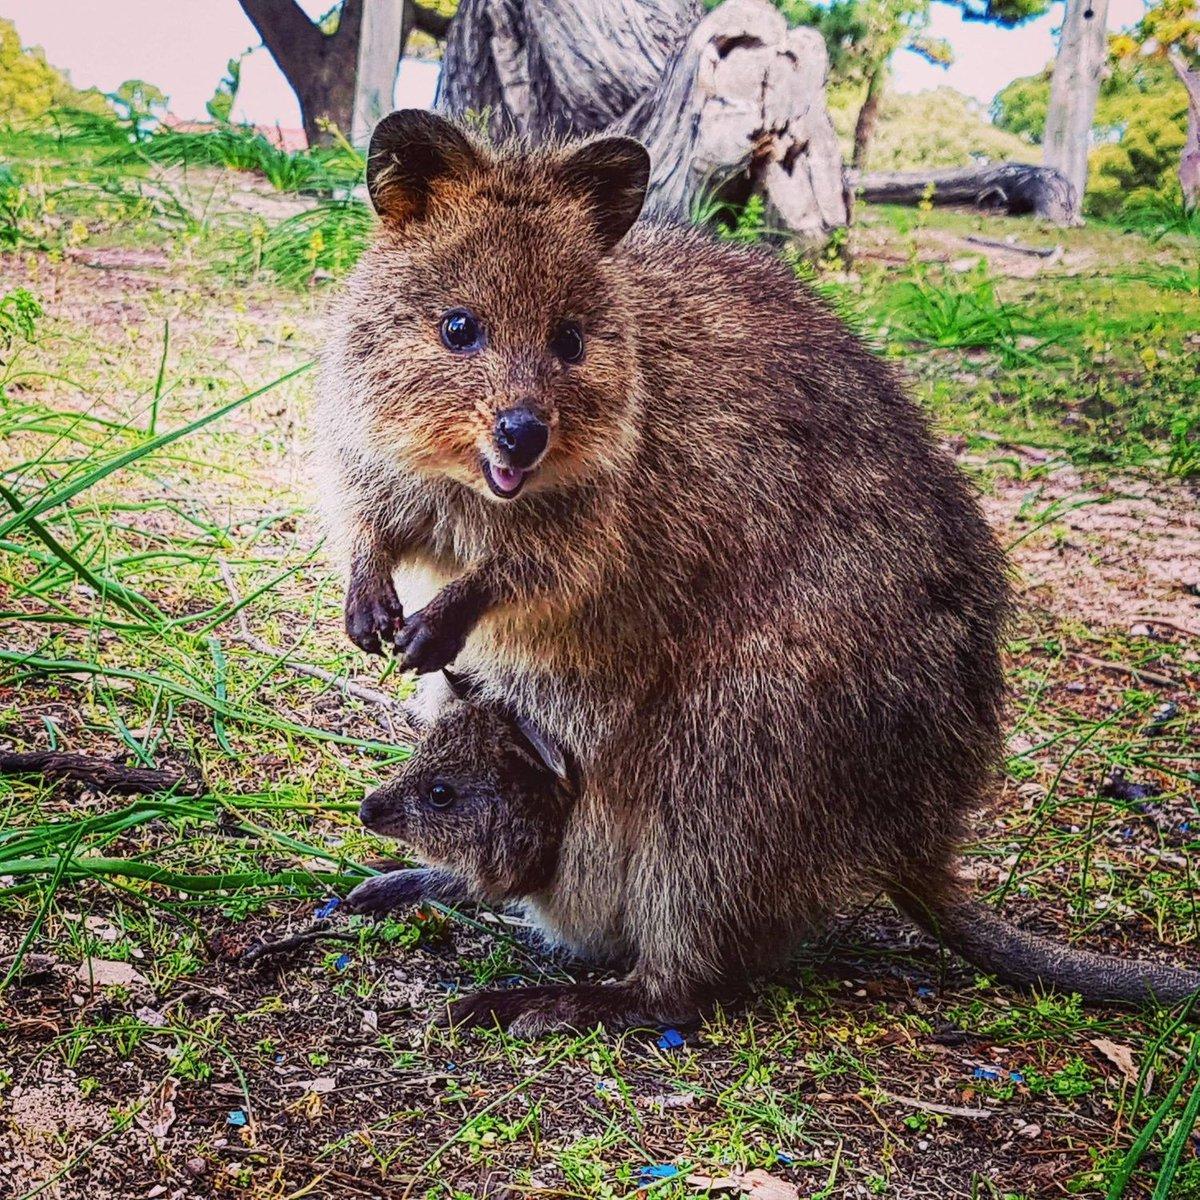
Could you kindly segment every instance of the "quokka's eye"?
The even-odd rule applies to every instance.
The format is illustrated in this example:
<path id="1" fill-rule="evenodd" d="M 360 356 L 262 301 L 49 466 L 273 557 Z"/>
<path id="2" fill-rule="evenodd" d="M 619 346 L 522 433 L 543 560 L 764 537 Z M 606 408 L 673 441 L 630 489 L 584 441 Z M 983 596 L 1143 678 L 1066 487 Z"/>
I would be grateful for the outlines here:
<path id="1" fill-rule="evenodd" d="M 467 309 L 454 309 L 444 315 L 441 322 L 440 331 L 443 344 L 449 349 L 457 353 L 471 353 L 482 349 L 486 340 L 485 332 L 482 323 Z"/>
<path id="2" fill-rule="evenodd" d="M 583 333 L 577 322 L 564 320 L 556 329 L 550 343 L 550 350 L 565 363 L 574 364 L 580 362 L 584 356 L 585 347 Z"/>
<path id="3" fill-rule="evenodd" d="M 431 784 L 428 790 L 427 799 L 431 807 L 444 809 L 453 805 L 457 798 L 457 794 L 451 785 L 441 782 Z"/>

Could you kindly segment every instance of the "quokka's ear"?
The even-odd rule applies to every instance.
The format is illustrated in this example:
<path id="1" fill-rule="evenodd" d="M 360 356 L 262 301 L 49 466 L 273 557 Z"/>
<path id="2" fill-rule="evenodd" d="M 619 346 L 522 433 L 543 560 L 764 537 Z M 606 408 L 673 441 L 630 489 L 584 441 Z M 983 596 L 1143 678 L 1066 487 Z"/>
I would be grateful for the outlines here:
<path id="1" fill-rule="evenodd" d="M 516 724 L 530 747 L 540 762 L 562 782 L 569 782 L 569 773 L 564 753 L 559 746 L 533 723 L 521 717 L 516 717 Z"/>
<path id="2" fill-rule="evenodd" d="M 367 157 L 366 178 L 369 195 L 378 214 L 392 224 L 402 225 L 425 216 L 431 196 L 438 188 L 464 180 L 484 166 L 479 153 L 462 131 L 445 119 L 423 109 L 397 110 L 381 120 L 373 132 Z"/>
<path id="3" fill-rule="evenodd" d="M 597 235 L 604 252 L 611 250 L 624 236 L 640 214 L 645 199 L 650 173 L 650 157 L 644 146 L 635 140 L 623 137 L 612 137 L 589 142 L 567 156 L 559 166 L 559 178 L 569 192 L 586 199 Z"/>

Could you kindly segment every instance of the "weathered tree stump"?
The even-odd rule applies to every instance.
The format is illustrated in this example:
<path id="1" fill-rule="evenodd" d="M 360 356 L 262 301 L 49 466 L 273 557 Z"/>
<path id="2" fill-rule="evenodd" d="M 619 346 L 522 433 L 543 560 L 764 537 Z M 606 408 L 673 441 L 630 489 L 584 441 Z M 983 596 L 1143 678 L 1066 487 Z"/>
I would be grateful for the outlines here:
<path id="1" fill-rule="evenodd" d="M 1062 173 L 1052 168 L 1020 163 L 1005 163 L 974 168 L 921 172 L 847 173 L 847 180 L 855 194 L 870 202 L 916 206 L 928 197 L 934 205 L 960 205 L 1002 210 L 1009 215 L 1033 215 L 1064 226 L 1076 223 L 1078 207 L 1074 188 Z"/>
<path id="2" fill-rule="evenodd" d="M 661 216 L 686 219 L 709 194 L 740 200 L 759 193 L 765 198 L 768 227 L 817 240 L 846 223 L 848 214 L 840 150 L 823 100 L 828 57 L 821 36 L 812 29 L 789 30 L 783 16 L 765 0 L 728 0 L 703 18 L 697 0 L 580 0 L 569 8 L 554 0 L 462 0 L 447 41 L 438 107 L 451 115 L 485 114 L 493 139 L 522 136 L 536 142 L 550 137 L 610 132 L 634 135 L 650 148 L 653 167 L 646 210 Z"/>

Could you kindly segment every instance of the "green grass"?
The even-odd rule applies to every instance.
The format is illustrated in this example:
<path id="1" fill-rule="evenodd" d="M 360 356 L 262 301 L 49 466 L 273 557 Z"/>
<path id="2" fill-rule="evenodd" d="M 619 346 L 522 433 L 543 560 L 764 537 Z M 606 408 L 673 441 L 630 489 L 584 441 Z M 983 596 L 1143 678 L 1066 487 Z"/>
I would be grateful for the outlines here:
<path id="1" fill-rule="evenodd" d="M 90 957 L 128 963 L 149 981 L 145 990 L 26 985 L 14 960 L 0 974 L 0 1092 L 60 1076 L 115 1123 L 57 1143 L 54 1171 L 83 1188 L 122 1155 L 132 1173 L 118 1195 L 176 1186 L 190 1157 L 207 1163 L 196 1190 L 260 1196 L 365 1192 L 442 1197 L 483 1195 L 490 1175 L 534 1195 L 686 1197 L 689 1170 L 719 1175 L 740 1164 L 796 1181 L 804 1196 L 1043 1195 L 1030 1163 L 1051 1163 L 1055 1194 L 1175 1199 L 1199 1187 L 1191 1133 L 1200 1099 L 1195 1035 L 1171 1013 L 1090 1010 L 1071 997 L 1019 995 L 851 921 L 764 987 L 749 1011 L 719 1014 L 679 1051 L 658 1050 L 654 1034 L 561 1036 L 537 1045 L 423 1027 L 447 990 L 564 972 L 482 917 L 400 914 L 378 926 L 340 917 L 349 939 L 254 972 L 232 963 L 241 947 L 306 925 L 319 899 L 348 889 L 388 847 L 357 825 L 356 803 L 407 750 L 387 711 L 339 691 L 349 678 L 400 694 L 394 670 L 349 650 L 340 631 L 340 586 L 320 547 L 303 458 L 325 287 L 350 268 L 369 231 L 369 213 L 354 199 L 278 197 L 275 185 L 315 187 L 252 162 L 255 145 L 163 141 L 152 154 L 75 125 L 60 136 L 3 134 L 0 320 L 0 735 L 17 746 L 84 751 L 203 776 L 203 794 L 102 798 L 26 777 L 0 780 L 0 955 L 49 954 L 71 971 Z M 1200 471 L 1196 432 L 1194 248 L 1184 232 L 1057 231 L 957 214 L 865 210 L 865 226 L 800 273 L 903 368 L 942 432 L 961 441 L 980 486 L 1020 490 L 1003 535 L 1018 555 L 1077 539 L 1072 520 L 1123 495 L 1130 477 L 1181 496 Z M 1191 947 L 1200 935 L 1196 868 L 1200 758 L 1193 739 L 1195 671 L 1187 642 L 1025 614 L 1009 648 L 1014 704 L 1004 795 L 968 853 L 981 890 L 1009 914 L 1112 946 Z M 954 270 L 947 242 L 973 231 L 1064 243 L 1070 256 L 1030 279 L 976 263 Z M 129 1149 L 128 1136 L 165 1080 L 179 1089 L 176 1129 L 154 1154 Z M 1161 691 L 1086 666 L 1079 653 L 1178 678 L 1180 711 L 1152 727 Z M 1101 783 L 1116 768 L 1161 790 L 1146 802 L 1105 796 Z M 1140 1078 L 1128 1081 L 1092 1045 L 1097 1038 L 1129 1046 Z M 263 177 L 254 209 L 241 205 L 223 165 Z M 950 1116 L 920 1104 L 994 1109 L 988 1121 Z M 754 212 L 730 226 L 739 241 L 760 235 Z M 1055 478 L 1066 463 L 1081 477 L 1064 495 Z M 314 1094 L 299 1084 L 328 1074 L 337 1089 Z M 249 1135 L 227 1124 L 235 1106 L 247 1114 Z M 295 663 L 324 669 L 334 682 L 296 672 Z"/>

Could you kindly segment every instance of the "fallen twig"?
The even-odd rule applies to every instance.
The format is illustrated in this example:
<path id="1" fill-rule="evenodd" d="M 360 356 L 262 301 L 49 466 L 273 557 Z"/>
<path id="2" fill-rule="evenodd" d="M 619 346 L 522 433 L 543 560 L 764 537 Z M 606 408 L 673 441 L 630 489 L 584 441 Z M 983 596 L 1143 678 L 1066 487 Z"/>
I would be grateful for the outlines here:
<path id="1" fill-rule="evenodd" d="M 1159 626 L 1192 638 L 1200 639 L 1200 630 L 1195 629 L 1164 618 L 1141 614 L 1134 618 L 1135 623 L 1140 622 L 1146 624 Z"/>
<path id="2" fill-rule="evenodd" d="M 322 939 L 356 943 L 360 940 L 357 934 L 331 930 L 326 922 L 322 921 L 299 933 L 271 942 L 262 943 L 247 950 L 241 960 L 244 965 L 248 965 L 264 957 L 285 953 L 305 944 Z"/>
<path id="3" fill-rule="evenodd" d="M 1180 688 L 1179 682 L 1165 675 L 1131 664 L 1097 658 L 1077 651 L 1069 651 L 1072 657 L 1091 667 L 1113 673 L 1129 675 L 1139 680 L 1162 687 Z"/>
<path id="4" fill-rule="evenodd" d="M 115 761 L 80 754 L 52 751 L 0 752 L 0 774 L 38 774 L 51 779 L 71 779 L 102 793 L 131 795 L 174 791 L 179 794 L 202 795 L 206 789 L 198 778 L 165 770 L 142 767 L 128 767 Z"/>
<path id="5" fill-rule="evenodd" d="M 975 235 L 967 235 L 965 240 L 970 243 L 1013 252 L 1024 255 L 1048 259 L 1062 253 L 1062 245 L 1051 247 L 1036 247 Z"/>
<path id="6" fill-rule="evenodd" d="M 986 1119 L 997 1115 L 993 1109 L 957 1106 L 925 1101 L 918 1098 L 889 1092 L 884 1092 L 888 1099 L 901 1105 L 937 1114 L 975 1119 Z"/>
<path id="7" fill-rule="evenodd" d="M 295 672 L 335 686 L 345 694 L 383 708 L 391 715 L 398 715 L 401 711 L 398 701 L 384 693 L 354 682 L 316 665 L 288 658 L 285 653 L 256 635 L 249 628 L 244 610 L 239 607 L 242 601 L 227 560 L 219 559 L 219 566 L 222 578 L 235 608 L 238 625 L 237 640 L 259 653 L 278 659 L 282 665 Z"/>

